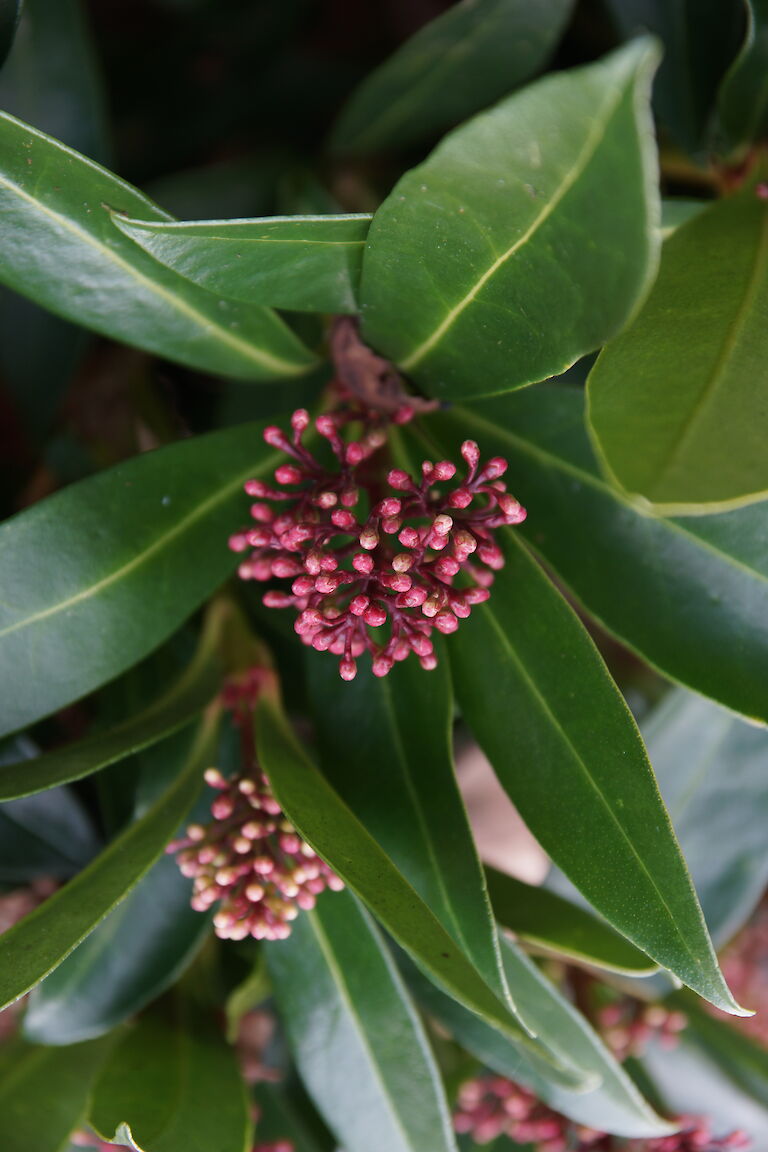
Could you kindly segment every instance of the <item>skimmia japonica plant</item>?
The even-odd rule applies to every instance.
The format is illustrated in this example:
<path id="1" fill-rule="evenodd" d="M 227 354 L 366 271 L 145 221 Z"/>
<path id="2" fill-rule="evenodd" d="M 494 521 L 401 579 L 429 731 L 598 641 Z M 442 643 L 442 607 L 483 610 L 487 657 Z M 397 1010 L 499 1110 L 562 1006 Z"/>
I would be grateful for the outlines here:
<path id="1" fill-rule="evenodd" d="M 764 0 L 419 0 L 358 5 L 259 0 L 0 0 L 0 884 L 0 1152 L 58 1152 L 125 1147 L 148 1152 L 692 1152 L 768 1148 L 768 734 L 768 6 Z"/>

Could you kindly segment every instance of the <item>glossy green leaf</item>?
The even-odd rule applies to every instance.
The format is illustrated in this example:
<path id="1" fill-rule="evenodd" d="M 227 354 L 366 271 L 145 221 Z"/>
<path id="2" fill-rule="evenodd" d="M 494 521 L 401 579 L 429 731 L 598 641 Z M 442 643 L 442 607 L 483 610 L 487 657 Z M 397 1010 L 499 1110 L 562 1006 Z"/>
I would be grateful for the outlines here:
<path id="1" fill-rule="evenodd" d="M 658 236 L 653 148 L 648 121 L 647 90 L 658 53 L 643 40 L 588 67 L 547 77 L 451 133 L 423 164 L 405 174 L 372 220 L 360 289 L 364 337 L 431 393 L 452 398 L 500 393 L 558 373 L 616 333 L 634 313 L 655 271 Z"/>
<path id="2" fill-rule="evenodd" d="M 361 152 L 413 143 L 467 118 L 532 77 L 542 66 L 555 47 L 573 7 L 572 0 L 539 0 L 535 5 L 523 0 L 462 0 L 423 27 L 378 68 L 367 77 L 345 105 L 332 132 L 331 145 L 338 152 Z"/>
<path id="3" fill-rule="evenodd" d="M 643 515 L 600 477 L 584 426 L 582 395 L 574 389 L 544 386 L 509 397 L 430 417 L 429 432 L 439 440 L 439 452 L 453 458 L 464 437 L 475 437 L 486 455 L 499 454 L 509 459 L 508 486 L 528 508 L 528 519 L 520 531 L 583 604 L 607 628 L 665 674 L 747 716 L 768 722 L 768 506 L 764 503 L 716 516 L 667 519 Z"/>
<path id="4" fill-rule="evenodd" d="M 654 90 L 654 106 L 660 120 L 677 144 L 693 152 L 703 150 L 720 80 L 738 48 L 742 16 L 743 0 L 608 0 L 608 5 L 615 15 L 619 32 L 626 38 L 650 32 L 662 41 L 664 52 Z"/>
<path id="5" fill-rule="evenodd" d="M 91 821 L 77 797 L 66 787 L 0 805 L 0 883 L 24 885 L 39 877 L 67 878 L 84 867 L 98 850 L 99 842 Z M 22 741 L 14 741 L 13 758 L 18 756 Z"/>
<path id="6" fill-rule="evenodd" d="M 315 910 L 298 917 L 289 939 L 266 945 L 268 964 L 278 1005 L 290 1037 L 292 1051 L 303 1080 L 318 1110 L 347 1152 L 448 1152 L 456 1149 L 449 1114 L 438 1072 L 420 1021 L 381 938 L 369 916 L 349 893 L 324 893 Z"/>
<path id="7" fill-rule="evenodd" d="M 61 1049 L 51 1049 L 31 1046 L 18 1038 L 0 1045 L 0 1146 L 4 1152 L 59 1152 L 68 1147 L 68 1137 L 87 1115 L 88 1098 L 91 1085 L 108 1050 L 109 1040 L 80 1044 Z"/>
<path id="8" fill-rule="evenodd" d="M 704 200 L 698 200 L 674 197 L 661 199 L 661 229 L 664 240 L 681 226 L 700 214 L 709 207 L 709 202 Z"/>
<path id="9" fill-rule="evenodd" d="M 210 760 L 218 715 L 210 710 L 199 728 L 183 770 L 142 818 L 133 823 L 80 873 L 36 910 L 0 937 L 0 1007 L 4 1007 L 26 993 L 57 967 L 120 902 L 150 869 L 190 809 L 201 787 L 202 773 Z"/>
<path id="10" fill-rule="evenodd" d="M 144 1152 L 190 1152 L 198 1149 L 219 1152 L 249 1152 L 252 1126 L 249 1113 L 249 1104 L 234 1050 L 227 1044 L 211 1011 L 203 1010 L 179 996 L 162 1003 L 141 1018 L 136 1026 L 115 1049 L 97 1081 L 93 1093 L 90 1122 L 104 1139 Z"/>
<path id="11" fill-rule="evenodd" d="M 485 982 L 430 909 L 310 761 L 292 733 L 275 697 L 265 692 L 260 701 L 257 716 L 257 743 L 259 758 L 283 809 L 300 833 L 372 911 L 390 934 L 443 989 L 519 1044 L 537 1061 L 541 1060 L 566 1083 L 580 1082 L 578 1073 L 564 1067 L 520 1025 Z"/>
<path id="12" fill-rule="evenodd" d="M 587 910 L 544 888 L 533 886 L 486 866 L 488 892 L 494 912 L 500 924 L 514 932 L 517 937 L 535 949 L 567 958 L 570 962 L 633 976 L 645 975 L 655 971 L 657 966 L 647 960 L 647 956 Z"/>
<path id="13" fill-rule="evenodd" d="M 764 449 L 768 430 L 768 413 L 755 381 L 760 379 L 768 351 L 768 206 L 750 187 L 737 197 L 719 203 L 676 231 L 665 245 L 659 278 L 635 323 L 604 350 L 591 373 L 588 386 L 590 423 L 602 462 L 616 484 L 667 514 L 713 512 L 768 495 L 768 455 Z"/>
<path id="14" fill-rule="evenodd" d="M 470 728 L 492 764 L 497 777 L 542 847 L 609 923 L 660 964 L 724 1010 L 741 1013 L 722 978 L 691 881 L 632 716 L 584 626 L 517 537 L 509 530 L 499 536 L 506 567 L 497 575 L 489 602 L 476 608 L 452 640 L 450 655 L 457 701 Z"/>
<path id="15" fill-rule="evenodd" d="M 470 1052 L 497 1073 L 524 1083 L 552 1107 L 580 1123 L 627 1136 L 657 1136 L 670 1131 L 670 1126 L 655 1114 L 586 1020 L 509 940 L 502 939 L 502 953 L 509 983 L 530 1019 L 535 1022 L 540 1035 L 556 1052 L 567 1053 L 572 1062 L 596 1082 L 585 1090 L 573 1091 L 554 1084 L 536 1069 L 499 1033 L 446 997 L 414 970 L 409 976 L 420 1002 Z"/>
<path id="16" fill-rule="evenodd" d="M 745 39 L 740 52 L 723 80 L 718 96 L 716 125 L 715 132 L 720 150 L 727 153 L 741 153 L 753 142 L 768 134 L 768 0 L 744 0 L 747 16 L 747 29 Z"/>
<path id="17" fill-rule="evenodd" d="M 217 605 L 211 613 L 197 653 L 188 667 L 168 691 L 144 710 L 114 726 L 87 736 L 82 740 L 34 758 L 0 765 L 0 801 L 29 795 L 84 777 L 124 758 L 162 739 L 183 726 L 200 713 L 219 691 L 222 673 L 217 650 L 225 609 Z"/>
<path id="18" fill-rule="evenodd" d="M 4 688 L 0 733 L 15 730 L 90 692 L 137 662 L 161 643 L 233 571 L 234 558 L 226 546 L 227 537 L 247 520 L 247 503 L 241 488 L 248 476 L 265 474 L 279 456 L 262 442 L 260 425 L 246 425 L 146 453 L 65 489 L 0 525 L 0 666 Z M 42 553 L 57 557 L 55 564 L 40 563 Z"/>
<path id="19" fill-rule="evenodd" d="M 357 297 L 365 242 L 371 215 L 297 216 L 191 222 L 146 222 L 113 215 L 113 222 L 122 232 L 163 265 L 211 292 L 245 303 L 302 311 L 353 313 L 358 309 Z"/>
<path id="20" fill-rule="evenodd" d="M 209 919 L 190 909 L 191 883 L 182 876 L 175 861 L 167 857 L 161 859 L 107 918 L 32 992 L 24 1019 L 24 1034 L 29 1040 L 46 1045 L 60 1045 L 102 1035 L 146 1006 L 170 985 L 188 965 L 210 929 Z"/>
<path id="21" fill-rule="evenodd" d="M 672 690 L 642 725 L 647 747 L 660 787 L 684 851 L 715 945 L 722 945 L 741 927 L 760 899 L 768 883 L 768 860 L 765 831 L 768 824 L 768 730 L 746 723 L 715 704 L 682 689 Z"/>
<path id="22" fill-rule="evenodd" d="M 3 261 L 0 267 L 0 281 L 52 311 L 102 333 L 205 371 L 251 380 L 269 380 L 300 375 L 313 365 L 313 357 L 282 321 L 268 309 L 246 308 L 215 296 L 165 269 L 114 228 L 111 214 L 116 211 L 140 218 L 168 220 L 165 213 L 130 185 L 46 135 L 8 115 L 0 113 L 0 206 L 3 216 Z"/>
<path id="23" fill-rule="evenodd" d="M 414 660 L 397 664 L 386 678 L 377 678 L 367 669 L 360 669 L 355 680 L 349 684 L 330 674 L 323 656 L 311 653 L 307 659 L 321 767 L 327 779 L 483 976 L 486 982 L 503 1001 L 507 994 L 501 967 L 497 938 L 481 868 L 457 782 L 452 757 L 453 702 L 447 661 L 443 659 L 428 677 Z"/>
<path id="24" fill-rule="evenodd" d="M 26 0 L 12 51 L 0 75 L 0 108 L 106 165 L 110 160 L 102 82 L 92 48 L 81 0 Z M 8 289 L 0 287 L 0 374 L 33 445 L 41 443 L 54 421 L 58 404 L 72 379 L 87 344 L 86 333 Z"/>

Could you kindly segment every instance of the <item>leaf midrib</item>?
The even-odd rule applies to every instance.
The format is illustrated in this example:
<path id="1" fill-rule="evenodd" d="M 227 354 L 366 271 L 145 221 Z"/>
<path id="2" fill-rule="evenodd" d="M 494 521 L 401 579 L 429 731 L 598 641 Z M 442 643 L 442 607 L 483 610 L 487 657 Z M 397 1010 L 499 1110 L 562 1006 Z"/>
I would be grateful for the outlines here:
<path id="1" fill-rule="evenodd" d="M 67 217 L 45 205 L 8 177 L 0 174 L 0 185 L 4 185 L 15 195 L 29 203 L 34 210 L 56 222 L 58 226 L 69 232 L 81 241 L 98 251 L 100 255 L 120 268 L 138 283 L 163 300 L 179 313 L 186 316 L 202 331 L 214 331 L 221 343 L 227 345 L 248 359 L 280 374 L 290 376 L 302 374 L 312 362 L 300 363 L 290 362 L 259 349 L 252 344 L 239 338 L 185 301 L 142 273 L 111 248 L 100 242 L 96 237 Z M 276 328 L 280 328 L 282 322 L 274 317 Z"/>
<path id="2" fill-rule="evenodd" d="M 362 1048 L 367 1055 L 369 1064 L 374 1077 L 378 1083 L 395 1128 L 403 1139 L 403 1152 L 408 1152 L 412 1145 L 398 1113 L 395 1103 L 372 1048 L 368 1040 L 364 1027 L 330 943 L 316 911 L 309 911 L 306 915 L 336 986 L 340 998 L 345 1005 L 354 1030 L 357 1034 Z"/>
<path id="3" fill-rule="evenodd" d="M 610 488 L 595 475 L 523 438 L 480 417 L 470 410 L 462 408 L 458 410 L 465 425 L 469 422 L 486 429 L 497 438 L 506 439 L 525 455 L 537 458 L 555 471 L 570 475 L 602 495 L 625 507 L 637 517 L 642 518 L 635 504 L 619 491 Z M 744 573 L 751 578 L 768 585 L 768 576 L 718 548 L 707 540 L 687 530 L 675 521 L 666 517 L 649 516 L 645 517 L 650 523 L 662 526 L 671 532 L 693 542 L 695 546 L 710 552 L 726 565 Z"/>
<path id="4" fill-rule="evenodd" d="M 519 238 L 491 264 L 466 294 L 451 310 L 427 339 L 399 363 L 402 369 L 407 372 L 417 366 L 439 342 L 495 273 L 525 245 L 546 222 L 581 176 L 602 140 L 606 126 L 624 96 L 623 86 L 595 115 L 584 145 L 571 169 L 567 172 L 557 190 Z"/>
<path id="5" fill-rule="evenodd" d="M 570 752 L 573 761 L 579 769 L 628 847 L 630 856 L 634 858 L 655 892 L 685 952 L 693 962 L 695 971 L 702 970 L 702 965 L 690 948 L 686 939 L 677 924 L 676 918 L 646 865 L 636 850 L 629 836 L 616 816 L 585 762 L 550 707 L 545 697 L 512 646 L 494 613 L 486 606 L 483 614 L 499 637 L 502 645 L 518 669 L 522 678 L 528 685 L 532 695 L 539 708 L 560 736 L 563 743 Z M 650 955 L 647 945 L 638 945 Z M 689 879 L 689 886 L 695 902 L 695 897 Z"/>
<path id="6" fill-rule="evenodd" d="M 0 640 L 9 635 L 38 623 L 60 612 L 66 611 L 98 594 L 132 572 L 140 568 L 179 536 L 184 534 L 190 527 L 222 503 L 248 479 L 263 470 L 269 469 L 280 457 L 280 452 L 274 452 L 256 467 L 252 466 L 220 489 L 217 493 L 196 506 L 193 511 L 121 567 L 72 596 L 31 614 L 0 630 Z"/>
<path id="7" fill-rule="evenodd" d="M 768 265 L 768 210 L 763 214 L 759 241 L 754 250 L 754 264 L 746 286 L 741 306 L 736 312 L 728 328 L 719 354 L 714 364 L 711 376 L 703 390 L 699 393 L 688 420 L 684 423 L 676 440 L 671 447 L 665 462 L 654 479 L 653 490 L 663 492 L 664 484 L 669 475 L 677 466 L 696 428 L 706 414 L 709 402 L 718 392 L 727 376 L 728 363 L 737 345 L 752 312 L 756 297 L 762 285 Z"/>

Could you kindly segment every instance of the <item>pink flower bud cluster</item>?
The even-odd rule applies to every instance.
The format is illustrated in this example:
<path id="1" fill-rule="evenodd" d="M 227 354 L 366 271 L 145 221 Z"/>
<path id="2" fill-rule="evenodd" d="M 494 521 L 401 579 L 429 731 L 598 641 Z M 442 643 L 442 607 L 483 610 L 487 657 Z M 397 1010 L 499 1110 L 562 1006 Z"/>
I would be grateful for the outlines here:
<path id="1" fill-rule="evenodd" d="M 722 958 L 722 967 L 726 980 L 740 1002 L 756 1010 L 755 1016 L 744 1018 L 732 1018 L 713 1008 L 712 1013 L 748 1035 L 768 1048 L 768 895 L 765 895 L 748 923 L 729 945 Z"/>
<path id="2" fill-rule="evenodd" d="M 631 1056 L 641 1056 L 651 1039 L 657 1039 L 663 1047 L 669 1049 L 675 1046 L 681 1032 L 687 1027 L 687 1018 L 682 1012 L 668 1008 L 660 1004 L 642 1004 L 628 998 L 614 1001 L 600 1009 L 598 1019 L 601 1035 L 618 1060 L 623 1061 Z"/>
<path id="3" fill-rule="evenodd" d="M 318 894 L 327 888 L 338 891 L 344 886 L 334 872 L 319 858 L 285 818 L 264 774 L 242 775 L 226 779 L 217 768 L 209 768 L 204 779 L 218 794 L 211 805 L 212 821 L 206 826 L 195 824 L 188 826 L 186 837 L 169 845 L 169 851 L 177 852 L 181 873 L 194 879 L 192 908 L 204 912 L 219 902 L 213 921 L 216 934 L 223 939 L 283 939 L 290 935 L 290 924 L 301 911 L 313 908 Z"/>
<path id="4" fill-rule="evenodd" d="M 297 609 L 296 631 L 307 646 L 339 656 L 341 678 L 351 681 L 357 673 L 357 659 L 368 650 L 375 676 L 385 676 L 396 662 L 414 652 L 426 670 L 437 665 L 431 633 L 451 634 L 476 604 L 486 601 L 494 574 L 505 562 L 493 534 L 499 526 L 520 524 L 527 514 L 502 481 L 508 463 L 498 456 L 482 464 L 477 443 L 467 439 L 460 448 L 466 469 L 452 488 L 445 488 L 458 474 L 452 461 L 423 462 L 418 480 L 402 469 L 379 466 L 371 459 L 387 442 L 386 420 L 379 414 L 343 409 L 316 418 L 315 429 L 329 443 L 337 465 L 330 471 L 302 443 L 311 418 L 303 408 L 293 413 L 291 439 L 277 426 L 265 429 L 265 441 L 291 458 L 275 470 L 276 488 L 254 478 L 245 485 L 255 526 L 234 535 L 229 542 L 233 551 L 246 554 L 238 569 L 243 580 L 291 579 L 290 591 L 268 590 L 263 599 L 267 606 Z M 357 440 L 343 439 L 344 427 L 354 420 L 362 421 L 363 433 Z M 403 406 L 394 413 L 394 423 L 406 423 L 414 413 Z"/>
<path id="5" fill-rule="evenodd" d="M 627 1139 L 576 1124 L 539 1101 L 526 1089 L 503 1077 L 488 1075 L 467 1082 L 462 1086 L 454 1116 L 454 1127 L 458 1134 L 470 1134 L 477 1145 L 487 1144 L 504 1134 L 516 1144 L 531 1144 L 540 1152 L 718 1152 L 748 1148 L 751 1142 L 744 1132 L 735 1131 L 724 1137 L 714 1138 L 707 1120 L 695 1117 L 678 1117 L 680 1131 L 660 1138 Z"/>

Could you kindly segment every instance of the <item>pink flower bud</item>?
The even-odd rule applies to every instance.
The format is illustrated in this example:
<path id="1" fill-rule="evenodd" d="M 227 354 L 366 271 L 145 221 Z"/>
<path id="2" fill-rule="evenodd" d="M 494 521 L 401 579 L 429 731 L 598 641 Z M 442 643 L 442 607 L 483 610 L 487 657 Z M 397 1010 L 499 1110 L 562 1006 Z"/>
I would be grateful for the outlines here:
<path id="1" fill-rule="evenodd" d="M 486 463 L 481 472 L 481 478 L 485 481 L 496 480 L 506 472 L 508 468 L 508 463 L 503 457 L 493 457 Z"/>
<path id="2" fill-rule="evenodd" d="M 301 483 L 303 478 L 303 474 L 299 468 L 294 465 L 289 464 L 285 464 L 278 467 L 275 471 L 275 480 L 282 485 L 296 485 Z"/>
<path id="3" fill-rule="evenodd" d="M 461 454 L 471 471 L 474 471 L 477 467 L 480 457 L 479 447 L 475 441 L 469 439 L 464 441 L 461 447 Z"/>
<path id="4" fill-rule="evenodd" d="M 301 435 L 309 425 L 310 421 L 310 417 L 308 412 L 305 408 L 301 408 L 294 411 L 291 417 L 291 426 L 296 434 Z"/>
<path id="5" fill-rule="evenodd" d="M 352 559 L 352 564 L 354 569 L 361 574 L 368 575 L 373 571 L 375 564 L 373 557 L 366 553 L 356 553 Z"/>
<path id="6" fill-rule="evenodd" d="M 364 622 L 372 627 L 379 627 L 387 620 L 387 612 L 381 605 L 375 604 L 370 604 L 363 615 Z"/>
<path id="7" fill-rule="evenodd" d="M 393 663 L 391 658 L 383 655 L 379 655 L 372 661 L 372 671 L 374 675 L 380 678 L 386 676 L 391 670 Z"/>
<path id="8" fill-rule="evenodd" d="M 251 479 L 246 482 L 244 486 L 244 490 L 246 494 L 252 497 L 261 497 L 266 495 L 267 488 L 262 481 L 255 479 Z"/>
<path id="9" fill-rule="evenodd" d="M 366 525 L 360 534 L 359 538 L 359 542 L 362 547 L 369 551 L 374 549 L 378 546 L 379 540 L 379 536 L 375 528 L 371 525 Z"/>
<path id="10" fill-rule="evenodd" d="M 407 572 L 411 567 L 413 563 L 413 557 L 408 553 L 399 553 L 392 558 L 392 567 L 394 571 L 400 573 Z"/>
<path id="11" fill-rule="evenodd" d="M 432 526 L 432 531 L 441 536 L 445 536 L 450 532 L 453 527 L 453 520 L 448 514 L 439 514 L 434 520 Z"/>
<path id="12" fill-rule="evenodd" d="M 456 616 L 447 609 L 443 609 L 435 616 L 434 621 L 435 625 L 441 633 L 447 635 L 456 631 L 459 622 Z"/>
<path id="13" fill-rule="evenodd" d="M 289 451 L 290 447 L 286 437 L 281 429 L 275 426 L 269 426 L 264 429 L 263 438 L 268 445 L 274 448 L 284 451 Z"/>
<path id="14" fill-rule="evenodd" d="M 405 471 L 398 469 L 392 469 L 388 472 L 387 480 L 390 486 L 398 490 L 406 491 L 413 487 L 413 483 L 410 476 Z"/>
<path id="15" fill-rule="evenodd" d="M 456 473 L 456 466 L 450 461 L 444 460 L 436 463 L 434 467 L 434 479 L 440 481 L 446 481 L 452 479 Z"/>
<path id="16" fill-rule="evenodd" d="M 405 548 L 414 548 L 418 546 L 420 542 L 420 537 L 417 530 L 410 527 L 406 527 L 399 533 L 398 540 Z"/>
<path id="17" fill-rule="evenodd" d="M 231 550 L 236 553 L 241 553 L 247 549 L 248 545 L 246 536 L 242 533 L 237 533 L 229 537 L 228 545 Z"/>
<path id="18" fill-rule="evenodd" d="M 353 514 L 345 509 L 335 509 L 331 515 L 331 520 L 335 527 L 346 531 L 355 529 L 357 524 L 356 519 Z"/>
<path id="19" fill-rule="evenodd" d="M 459 509 L 463 509 L 469 506 L 472 502 L 474 497 L 471 491 L 465 487 L 461 487 L 456 489 L 448 495 L 448 503 L 451 508 Z"/>
<path id="20" fill-rule="evenodd" d="M 357 673 L 357 666 L 355 660 L 351 659 L 345 659 L 340 662 L 339 671 L 341 678 L 346 681 L 352 681 L 355 677 Z M 301 903 L 301 898 L 299 898 L 299 906 L 305 908 L 314 906 L 314 898 L 308 906 Z"/>
<path id="21" fill-rule="evenodd" d="M 352 442 L 346 446 L 345 453 L 345 459 L 347 464 L 351 467 L 357 467 L 365 457 L 365 452 L 363 446 L 357 442 Z"/>

